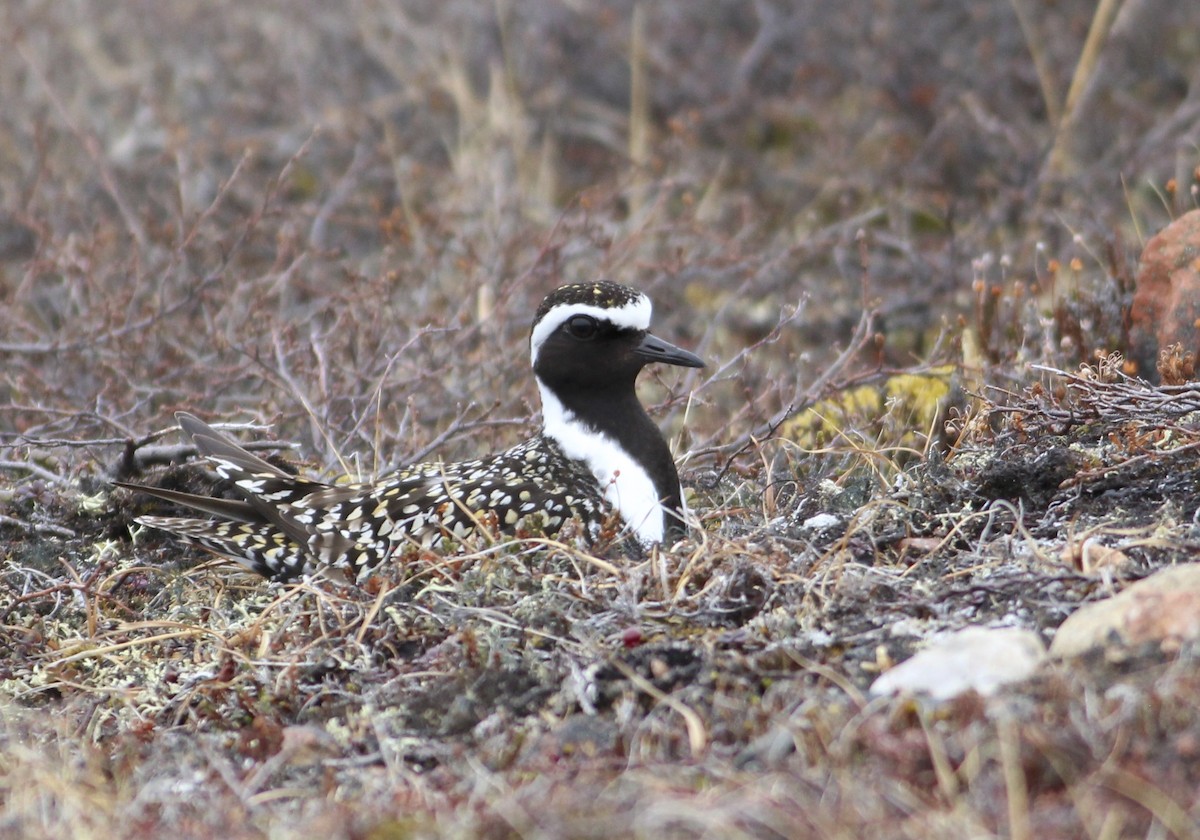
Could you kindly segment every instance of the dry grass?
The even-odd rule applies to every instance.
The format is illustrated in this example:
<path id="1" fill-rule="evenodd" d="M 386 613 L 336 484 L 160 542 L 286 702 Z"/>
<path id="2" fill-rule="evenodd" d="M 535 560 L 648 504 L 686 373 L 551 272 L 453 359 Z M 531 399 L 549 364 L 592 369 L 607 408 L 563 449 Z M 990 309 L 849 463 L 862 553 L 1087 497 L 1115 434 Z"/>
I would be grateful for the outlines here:
<path id="1" fill-rule="evenodd" d="M 988 701 L 972 695 L 947 704 L 870 698 L 869 682 L 935 631 L 983 623 L 1019 624 L 1048 635 L 1081 602 L 1112 593 L 1122 581 L 1063 564 L 1062 547 L 1084 533 L 1126 553 L 1131 577 L 1196 554 L 1195 392 L 1177 375 L 1158 388 L 1128 378 L 1112 352 L 1128 350 L 1128 297 L 1139 238 L 1194 203 L 1197 9 L 1167 0 L 1131 0 L 1098 25 L 1094 4 L 860 3 L 859 15 L 824 4 L 361 2 L 344 5 L 215 2 L 191 13 L 151 2 L 88 7 L 13 1 L 0 16 L 0 660 L 0 836 L 689 837 L 1193 836 L 1197 817 L 1195 650 L 1139 650 L 1056 664 Z M 467 544 L 459 553 L 383 570 L 362 588 L 322 579 L 274 587 L 129 525 L 143 502 L 110 489 L 107 478 L 148 468 L 203 485 L 166 428 L 174 408 L 249 424 L 235 431 L 319 475 L 374 474 L 433 453 L 451 459 L 505 446 L 531 429 L 534 397 L 523 350 L 531 307 L 554 285 L 603 275 L 647 289 L 656 302 L 657 330 L 711 360 L 705 371 L 647 377 L 642 393 L 674 443 L 701 527 L 687 543 L 637 562 L 540 541 Z M 1088 31 L 1108 30 L 1077 65 Z"/>

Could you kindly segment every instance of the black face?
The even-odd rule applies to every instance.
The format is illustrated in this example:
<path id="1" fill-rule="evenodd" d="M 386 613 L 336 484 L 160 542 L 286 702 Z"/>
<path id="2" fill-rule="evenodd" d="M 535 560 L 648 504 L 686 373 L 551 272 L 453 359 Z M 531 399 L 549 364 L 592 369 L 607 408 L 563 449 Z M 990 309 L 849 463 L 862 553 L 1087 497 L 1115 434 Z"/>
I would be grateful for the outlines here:
<path id="1" fill-rule="evenodd" d="M 539 351 L 535 372 L 549 386 L 559 392 L 569 389 L 607 390 L 611 388 L 630 388 L 638 373 L 648 361 L 636 352 L 646 332 L 632 329 L 620 329 L 611 323 L 586 314 L 576 314 L 564 321 L 545 341 Z"/>
<path id="2" fill-rule="evenodd" d="M 705 363 L 698 357 L 643 330 L 619 327 L 604 319 L 583 313 L 570 316 L 548 337 L 539 351 L 536 372 L 543 381 L 560 392 L 568 388 L 583 388 L 605 390 L 612 388 L 629 389 L 640 370 L 647 364 L 660 363 L 689 367 L 702 367 Z"/>

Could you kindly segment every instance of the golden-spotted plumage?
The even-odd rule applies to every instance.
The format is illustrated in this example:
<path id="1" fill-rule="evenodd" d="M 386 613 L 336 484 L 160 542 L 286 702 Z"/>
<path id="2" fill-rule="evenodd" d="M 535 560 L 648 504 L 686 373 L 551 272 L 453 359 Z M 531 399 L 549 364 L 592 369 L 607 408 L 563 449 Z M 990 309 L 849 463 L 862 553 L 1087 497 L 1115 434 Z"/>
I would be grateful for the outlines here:
<path id="1" fill-rule="evenodd" d="M 344 569 L 356 575 L 374 567 L 388 556 L 407 547 L 436 548 L 447 538 L 460 538 L 474 531 L 479 515 L 490 512 L 497 527 L 510 531 L 523 522 L 530 528 L 555 534 L 568 519 L 578 518 L 596 529 L 608 510 L 594 478 L 562 454 L 555 442 L 540 435 L 492 457 L 467 462 L 419 464 L 399 471 L 378 482 L 332 485 L 293 476 L 254 456 L 195 417 L 180 412 L 178 422 L 218 472 L 245 496 L 246 502 L 207 498 L 150 488 L 140 488 L 164 498 L 220 516 L 229 521 L 157 516 L 140 516 L 139 523 L 170 531 L 234 559 L 266 576 L 284 580 L 328 566 Z"/>

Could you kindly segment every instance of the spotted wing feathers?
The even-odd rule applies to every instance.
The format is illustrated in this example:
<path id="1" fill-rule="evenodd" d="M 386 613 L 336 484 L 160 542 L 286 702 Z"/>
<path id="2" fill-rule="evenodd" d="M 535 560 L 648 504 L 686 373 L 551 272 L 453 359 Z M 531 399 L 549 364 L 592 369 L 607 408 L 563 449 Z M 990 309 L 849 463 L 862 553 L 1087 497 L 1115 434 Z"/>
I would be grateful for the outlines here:
<path id="1" fill-rule="evenodd" d="M 434 548 L 448 538 L 460 538 L 475 530 L 481 518 L 509 532 L 524 520 L 553 534 L 567 520 L 577 516 L 597 526 L 607 511 L 595 479 L 576 462 L 567 458 L 553 441 L 539 436 L 488 459 L 447 464 L 421 464 L 400 471 L 378 482 L 335 485 L 293 476 L 250 453 L 197 418 L 180 413 L 179 424 L 220 475 L 233 483 L 245 500 L 223 500 L 138 485 L 124 485 L 219 518 L 215 520 L 145 515 L 138 522 L 180 535 L 268 577 L 286 580 L 330 565 L 360 576 L 406 546 Z"/>

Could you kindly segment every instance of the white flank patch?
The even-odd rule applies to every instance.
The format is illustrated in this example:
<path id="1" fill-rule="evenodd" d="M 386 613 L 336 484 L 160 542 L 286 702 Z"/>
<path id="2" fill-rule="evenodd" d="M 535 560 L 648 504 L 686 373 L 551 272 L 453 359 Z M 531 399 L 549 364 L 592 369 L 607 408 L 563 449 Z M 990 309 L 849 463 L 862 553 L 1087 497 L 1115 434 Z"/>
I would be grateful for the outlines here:
<path id="1" fill-rule="evenodd" d="M 608 436 L 589 428 L 563 406 L 556 396 L 543 386 L 539 379 L 538 384 L 542 400 L 544 434 L 554 439 L 569 458 L 584 461 L 602 487 L 606 499 L 641 541 L 647 543 L 661 542 L 664 536 L 665 514 L 650 476 L 621 446 Z"/>
<path id="2" fill-rule="evenodd" d="M 606 308 L 594 305 L 581 303 L 563 304 L 552 308 L 534 327 L 531 334 L 531 352 L 533 364 L 537 363 L 538 352 L 545 341 L 555 330 L 570 318 L 576 315 L 589 315 L 601 321 L 607 321 L 619 328 L 645 330 L 649 328 L 652 311 L 651 300 L 645 294 L 640 294 L 636 300 L 618 308 Z"/>

